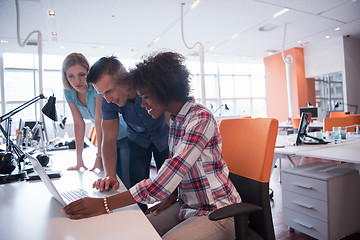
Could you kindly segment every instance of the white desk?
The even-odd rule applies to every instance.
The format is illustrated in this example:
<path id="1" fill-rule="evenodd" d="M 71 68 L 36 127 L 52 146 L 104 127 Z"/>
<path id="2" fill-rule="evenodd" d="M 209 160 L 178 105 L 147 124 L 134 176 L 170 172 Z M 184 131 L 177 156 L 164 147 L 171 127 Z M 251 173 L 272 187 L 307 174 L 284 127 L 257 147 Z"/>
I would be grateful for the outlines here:
<path id="1" fill-rule="evenodd" d="M 347 163 L 360 164 L 360 135 L 348 135 L 346 140 L 343 140 L 336 144 L 333 140 L 330 144 L 317 144 L 315 145 L 305 144 L 294 146 L 288 145 L 289 141 L 289 138 L 293 138 L 296 136 L 292 135 L 290 136 L 278 135 L 276 146 L 283 146 L 281 147 L 276 147 L 274 155 L 274 163 L 277 158 L 282 158 L 287 157 L 294 167 L 295 165 L 291 159 L 294 156 L 319 158 L 329 160 L 345 162 Z"/>
<path id="2" fill-rule="evenodd" d="M 27 239 L 45 240 L 52 239 L 58 240 L 69 239 L 88 239 L 137 239 L 141 240 L 146 239 L 161 239 L 146 217 L 136 204 L 128 207 L 117 210 L 111 214 L 106 214 L 90 218 L 78 220 L 72 220 L 66 217 L 61 211 L 61 206 L 50 194 L 43 183 L 39 181 L 27 182 L 23 181 L 0 185 L 0 239 L 22 240 Z M 102 175 L 87 171 L 81 173 L 77 171 L 66 171 L 67 167 L 75 163 L 75 150 L 64 150 L 60 151 L 49 152 L 53 161 L 53 170 L 60 170 L 64 173 L 62 177 L 52 181 L 60 189 L 72 189 L 81 187 L 85 189 L 96 196 L 100 197 L 104 194 L 92 189 L 92 183 Z M 83 151 L 91 156 L 87 159 L 95 160 L 95 152 L 88 148 Z M 125 191 L 123 184 L 119 191 Z M 88 165 L 91 166 L 92 162 Z"/>

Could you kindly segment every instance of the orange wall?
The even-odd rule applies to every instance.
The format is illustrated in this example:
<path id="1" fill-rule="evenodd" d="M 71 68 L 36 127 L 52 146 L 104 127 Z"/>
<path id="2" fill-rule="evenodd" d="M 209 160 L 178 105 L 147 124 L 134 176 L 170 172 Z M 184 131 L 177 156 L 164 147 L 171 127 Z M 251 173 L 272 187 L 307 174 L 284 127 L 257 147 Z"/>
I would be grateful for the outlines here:
<path id="1" fill-rule="evenodd" d="M 267 108 L 267 116 L 276 118 L 280 121 L 284 121 L 288 119 L 289 115 L 288 106 L 286 73 L 285 64 L 282 59 L 281 53 L 264 58 L 265 70 L 266 94 Z M 299 114 L 299 107 L 305 106 L 308 100 L 308 91 L 307 82 L 305 78 L 304 59 L 303 48 L 293 48 L 285 51 L 285 56 L 291 55 L 295 61 L 291 65 L 291 74 L 293 105 L 293 111 L 294 115 Z M 311 100 L 310 103 L 315 104 Z"/>
<path id="2" fill-rule="evenodd" d="M 307 85 L 307 91 L 308 101 L 314 106 L 316 106 L 315 88 L 315 79 L 313 78 L 308 78 L 306 79 Z"/>

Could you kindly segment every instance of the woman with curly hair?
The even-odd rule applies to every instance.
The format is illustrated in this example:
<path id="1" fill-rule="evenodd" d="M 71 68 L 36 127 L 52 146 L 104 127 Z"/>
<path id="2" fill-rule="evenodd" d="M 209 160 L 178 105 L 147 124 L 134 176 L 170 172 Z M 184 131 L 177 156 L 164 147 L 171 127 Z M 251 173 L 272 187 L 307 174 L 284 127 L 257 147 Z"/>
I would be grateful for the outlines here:
<path id="1" fill-rule="evenodd" d="M 169 139 L 170 157 L 164 162 L 157 175 L 152 179 L 146 179 L 141 181 L 127 191 L 104 199 L 107 204 L 104 209 L 103 199 L 94 199 L 86 198 L 70 204 L 63 209 L 70 218 L 83 218 L 97 215 L 135 203 L 143 203 L 148 204 L 161 202 L 148 210 L 148 218 L 163 239 L 234 239 L 234 226 L 233 219 L 225 219 L 213 222 L 208 219 L 207 215 L 218 208 L 241 202 L 241 198 L 229 178 L 229 171 L 221 153 L 221 136 L 215 119 L 210 111 L 203 106 L 195 102 L 190 95 L 190 74 L 185 65 L 183 56 L 173 52 L 163 52 L 149 57 L 137 65 L 135 69 L 130 71 L 130 76 L 134 88 L 142 98 L 142 105 L 152 117 L 156 118 L 165 112 L 170 112 L 170 124 Z"/>

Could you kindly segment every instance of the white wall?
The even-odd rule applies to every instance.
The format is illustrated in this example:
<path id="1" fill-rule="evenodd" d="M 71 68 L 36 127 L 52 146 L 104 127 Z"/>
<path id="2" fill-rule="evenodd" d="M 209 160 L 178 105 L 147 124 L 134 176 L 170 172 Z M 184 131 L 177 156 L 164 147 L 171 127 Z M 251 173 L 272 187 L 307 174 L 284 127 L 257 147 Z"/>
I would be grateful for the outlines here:
<path id="1" fill-rule="evenodd" d="M 320 43 L 310 45 L 304 48 L 305 73 L 305 77 L 308 78 L 330 73 L 338 72 L 341 71 L 343 75 L 343 82 L 344 90 L 343 94 L 345 103 L 360 106 L 360 93 L 359 95 L 360 87 L 360 39 L 358 39 L 351 37 L 340 37 L 332 39 L 327 39 Z M 354 108 L 345 105 L 345 111 L 354 111 Z"/>
<path id="2" fill-rule="evenodd" d="M 345 68 L 345 80 L 346 78 L 345 87 L 345 103 L 353 105 L 357 105 L 360 106 L 360 48 L 360 39 L 358 39 L 351 37 L 344 37 L 344 46 Z M 350 111 L 354 111 L 354 107 L 347 110 Z M 360 110 L 358 109 L 357 113 L 359 113 Z"/>
<path id="3" fill-rule="evenodd" d="M 321 75 L 330 73 L 339 72 L 339 71 L 344 72 L 344 61 L 343 38 L 341 37 L 331 39 L 324 39 L 324 41 L 320 43 L 309 45 L 304 48 L 305 73 L 305 77 L 308 78 L 315 77 Z"/>

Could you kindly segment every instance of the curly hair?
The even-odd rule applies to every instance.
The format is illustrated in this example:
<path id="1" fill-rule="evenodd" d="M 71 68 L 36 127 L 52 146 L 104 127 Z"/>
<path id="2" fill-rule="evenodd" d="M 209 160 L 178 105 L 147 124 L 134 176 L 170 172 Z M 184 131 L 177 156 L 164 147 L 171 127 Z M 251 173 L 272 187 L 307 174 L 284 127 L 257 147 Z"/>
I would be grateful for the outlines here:
<path id="1" fill-rule="evenodd" d="M 62 71 L 61 69 L 62 76 L 62 80 L 64 88 L 70 90 L 72 89 L 72 87 L 69 82 L 66 75 L 66 71 L 71 67 L 78 64 L 84 68 L 85 68 L 88 73 L 90 67 L 89 63 L 84 55 L 80 53 L 70 53 L 64 60 L 62 66 Z"/>
<path id="2" fill-rule="evenodd" d="M 178 53 L 172 52 L 162 52 L 152 55 L 151 55 L 142 62 L 136 64 L 136 68 L 130 70 L 130 76 L 133 89 L 141 91 L 145 89 L 151 92 L 158 103 L 166 103 L 176 101 L 186 102 L 188 100 L 190 92 L 190 73 L 184 64 L 185 57 Z"/>

